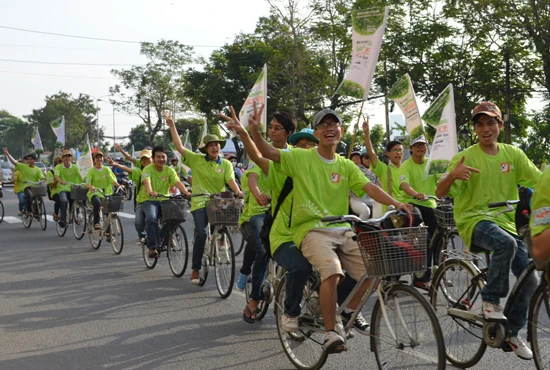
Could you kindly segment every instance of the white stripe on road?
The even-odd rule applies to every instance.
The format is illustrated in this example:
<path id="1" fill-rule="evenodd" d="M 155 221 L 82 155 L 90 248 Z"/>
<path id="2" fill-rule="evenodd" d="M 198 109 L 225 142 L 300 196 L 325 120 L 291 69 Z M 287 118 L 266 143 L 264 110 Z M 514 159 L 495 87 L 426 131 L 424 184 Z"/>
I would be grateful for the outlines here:
<path id="1" fill-rule="evenodd" d="M 20 223 L 23 221 L 18 217 L 9 216 L 5 216 L 3 220 L 4 221 L 11 224 Z"/>
<path id="2" fill-rule="evenodd" d="M 127 213 L 121 212 L 120 213 L 119 211 L 118 216 L 124 218 L 133 219 L 136 217 L 134 216 L 136 215 Z"/>

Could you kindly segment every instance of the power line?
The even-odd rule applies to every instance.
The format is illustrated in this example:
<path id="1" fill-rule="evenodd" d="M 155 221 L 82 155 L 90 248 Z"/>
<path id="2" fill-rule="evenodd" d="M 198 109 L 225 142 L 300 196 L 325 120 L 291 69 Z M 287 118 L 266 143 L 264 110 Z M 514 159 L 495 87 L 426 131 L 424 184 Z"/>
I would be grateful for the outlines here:
<path id="1" fill-rule="evenodd" d="M 0 25 L 0 28 L 33 33 L 44 34 L 48 35 L 65 37 L 74 38 L 86 39 L 91 40 L 112 42 L 125 43 L 140 44 L 145 43 L 149 43 L 151 42 L 139 41 L 132 41 L 126 40 L 110 39 L 93 37 L 72 35 L 68 34 L 56 33 L 42 31 L 32 30 L 20 28 L 5 26 Z M 214 45 L 199 45 L 185 44 L 186 46 L 197 47 L 201 47 L 216 48 L 222 46 Z"/>
<path id="2" fill-rule="evenodd" d="M 116 78 L 101 77 L 83 76 L 66 75 L 46 74 L 24 72 L 10 71 L 0 70 L 0 73 L 17 74 L 27 75 L 42 76 L 54 77 L 71 78 L 95 79 L 116 80 Z"/>
<path id="3" fill-rule="evenodd" d="M 91 66 L 143 66 L 143 64 L 114 64 L 92 63 L 84 63 L 62 62 L 58 62 L 36 61 L 18 60 L 4 59 L 0 59 L 0 61 L 9 62 L 25 63 L 38 64 L 62 65 L 68 65 Z"/>
<path id="4" fill-rule="evenodd" d="M 28 48 L 32 48 L 34 49 L 39 48 L 46 49 L 69 50 L 76 50 L 99 51 L 114 51 L 131 52 L 135 52 L 139 50 L 135 49 L 134 50 L 128 49 L 116 49 L 94 48 L 84 48 L 62 47 L 49 46 L 35 45 L 26 45 L 4 44 L 0 44 L 0 47 L 5 47 Z"/>

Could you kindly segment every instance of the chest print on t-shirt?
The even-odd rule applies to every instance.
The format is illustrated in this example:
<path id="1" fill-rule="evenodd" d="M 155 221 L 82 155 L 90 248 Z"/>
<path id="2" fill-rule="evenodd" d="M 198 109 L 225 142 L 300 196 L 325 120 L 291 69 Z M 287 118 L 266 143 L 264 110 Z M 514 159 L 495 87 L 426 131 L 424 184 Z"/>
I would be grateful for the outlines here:
<path id="1" fill-rule="evenodd" d="M 163 182 L 167 181 L 167 180 L 166 176 L 162 176 L 162 181 L 165 181 Z"/>
<path id="2" fill-rule="evenodd" d="M 221 174 L 223 171 L 224 170 L 220 167 L 216 169 L 216 172 Z"/>
<path id="3" fill-rule="evenodd" d="M 504 173 L 510 172 L 510 164 L 507 162 L 505 162 L 500 164 L 500 171 L 502 172 L 506 172 Z"/>
<path id="4" fill-rule="evenodd" d="M 332 173 L 331 176 L 331 182 L 335 183 L 339 183 L 340 181 L 340 174 L 336 173 Z"/>

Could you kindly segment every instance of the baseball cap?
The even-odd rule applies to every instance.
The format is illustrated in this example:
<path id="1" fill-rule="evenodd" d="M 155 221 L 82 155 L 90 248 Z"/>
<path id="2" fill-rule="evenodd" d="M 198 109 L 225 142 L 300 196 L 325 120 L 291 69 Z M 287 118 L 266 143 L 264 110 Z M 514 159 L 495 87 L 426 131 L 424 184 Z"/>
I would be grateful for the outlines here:
<path id="1" fill-rule="evenodd" d="M 296 145 L 296 144 L 300 139 L 305 138 L 309 139 L 318 143 L 319 141 L 313 134 L 314 130 L 313 130 L 309 128 L 305 128 L 298 132 L 297 132 L 293 134 L 288 138 L 288 142 L 292 145 Z"/>
<path id="2" fill-rule="evenodd" d="M 342 123 L 342 121 L 340 117 L 334 110 L 330 109 L 327 108 L 320 111 L 315 115 L 313 122 L 313 126 L 315 127 L 321 122 L 323 118 L 329 115 L 333 115 L 338 121 L 338 122 Z"/>
<path id="3" fill-rule="evenodd" d="M 66 156 L 67 155 L 72 156 L 72 154 L 69 150 L 65 150 L 62 152 L 62 156 Z"/>
<path id="4" fill-rule="evenodd" d="M 29 159 L 27 158 L 32 157 L 36 162 L 37 157 L 35 153 L 30 153 L 26 155 L 25 158 L 25 159 Z"/>
<path id="5" fill-rule="evenodd" d="M 99 151 L 95 152 L 94 152 L 92 156 L 94 158 L 99 155 L 104 156 L 103 152 Z"/>
<path id="6" fill-rule="evenodd" d="M 411 139 L 410 145 L 411 147 L 416 144 L 419 143 L 423 143 L 427 144 L 427 141 L 424 135 L 422 135 L 418 137 L 412 140 Z"/>
<path id="7" fill-rule="evenodd" d="M 143 149 L 140 153 L 140 158 L 141 158 L 145 157 L 150 159 L 152 156 L 152 155 L 151 151 L 147 149 Z"/>
<path id="8" fill-rule="evenodd" d="M 491 117 L 497 117 L 502 120 L 502 114 L 499 108 L 495 103 L 488 101 L 484 101 L 479 104 L 473 109 L 472 114 L 472 120 L 476 120 L 475 119 L 478 115 L 483 114 L 487 115 Z"/>

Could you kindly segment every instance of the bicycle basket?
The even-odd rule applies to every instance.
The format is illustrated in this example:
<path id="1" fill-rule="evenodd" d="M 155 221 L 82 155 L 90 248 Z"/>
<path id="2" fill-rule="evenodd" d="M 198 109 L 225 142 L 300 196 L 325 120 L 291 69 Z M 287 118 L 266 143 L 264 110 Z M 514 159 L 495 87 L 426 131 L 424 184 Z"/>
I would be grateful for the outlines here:
<path id="1" fill-rule="evenodd" d="M 238 223 L 243 207 L 243 199 L 225 198 L 212 198 L 207 202 L 206 207 L 207 214 L 209 223 L 212 225 L 218 224 L 227 225 L 234 225 Z"/>
<path id="2" fill-rule="evenodd" d="M 46 184 L 42 184 L 40 185 L 31 185 L 30 188 L 33 195 L 34 196 L 46 196 L 47 194 L 47 186 Z"/>
<path id="3" fill-rule="evenodd" d="M 82 201 L 86 201 L 87 199 L 88 188 L 83 185 L 81 186 L 72 185 L 71 188 L 71 199 L 74 200 Z"/>
<path id="4" fill-rule="evenodd" d="M 185 221 L 187 216 L 187 212 L 189 208 L 189 204 L 187 200 L 183 199 L 169 199 L 161 202 L 162 218 L 164 222 L 176 221 L 181 222 Z"/>
<path id="5" fill-rule="evenodd" d="M 118 196 L 114 195 L 116 196 L 107 196 L 102 199 L 103 212 L 105 213 L 116 212 L 120 211 L 122 203 L 123 198 L 122 196 Z"/>
<path id="6" fill-rule="evenodd" d="M 382 277 L 422 272 L 427 269 L 427 227 L 412 227 L 387 230 L 380 230 L 364 232 L 358 234 L 357 239 L 366 269 L 368 277 Z"/>
<path id="7" fill-rule="evenodd" d="M 453 210 L 453 206 L 449 205 L 443 205 L 435 208 L 434 212 L 438 225 L 443 228 L 451 228 L 456 227 L 456 224 L 454 218 Z"/>

